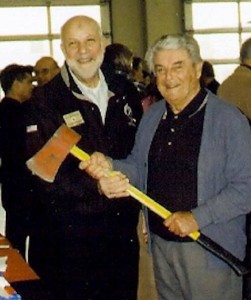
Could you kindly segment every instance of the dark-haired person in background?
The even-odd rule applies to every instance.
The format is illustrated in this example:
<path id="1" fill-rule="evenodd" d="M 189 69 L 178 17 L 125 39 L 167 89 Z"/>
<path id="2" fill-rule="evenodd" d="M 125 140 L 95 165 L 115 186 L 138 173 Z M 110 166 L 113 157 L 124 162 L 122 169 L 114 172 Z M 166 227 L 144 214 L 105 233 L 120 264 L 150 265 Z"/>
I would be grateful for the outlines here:
<path id="1" fill-rule="evenodd" d="M 39 87 L 47 83 L 48 82 L 60 72 L 60 68 L 58 65 L 58 64 L 54 58 L 49 56 L 45 56 L 43 57 L 42 57 L 38 60 L 37 61 L 34 67 L 35 76 L 37 76 L 35 78 Z"/>
<path id="2" fill-rule="evenodd" d="M 217 91 L 220 85 L 220 83 L 216 80 L 214 71 L 213 66 L 209 61 L 204 61 L 202 67 L 201 77 L 200 80 L 201 86 L 208 89 L 215 94 L 217 94 Z"/>
<path id="3" fill-rule="evenodd" d="M 132 76 L 134 84 L 139 92 L 143 93 L 143 95 L 147 95 L 146 94 L 145 90 L 147 85 L 145 82 L 145 77 L 146 72 L 144 69 L 144 61 L 141 57 L 135 56 L 133 57 L 132 66 Z"/>
<path id="4" fill-rule="evenodd" d="M 133 57 L 133 53 L 126 45 L 118 43 L 114 43 L 106 46 L 104 54 L 104 59 L 101 68 L 103 72 L 110 91 L 125 98 L 133 109 L 134 110 L 134 114 L 138 120 L 142 117 L 143 111 L 141 104 L 141 100 L 144 96 L 144 89 L 138 88 L 133 79 L 132 72 Z"/>
<path id="5" fill-rule="evenodd" d="M 14 248 L 16 248 L 25 258 L 26 246 L 26 238 L 30 235 L 30 231 L 32 227 L 31 221 L 32 205 L 31 207 L 29 184 L 29 173 L 25 166 L 26 156 L 26 142 L 25 144 L 26 128 L 24 118 L 24 102 L 30 99 L 33 90 L 32 77 L 33 67 L 11 64 L 1 71 L 0 77 L 1 85 L 5 95 L 0 104 L 1 145 L 2 165 L 2 204 L 6 212 L 6 218 L 5 233 Z"/>

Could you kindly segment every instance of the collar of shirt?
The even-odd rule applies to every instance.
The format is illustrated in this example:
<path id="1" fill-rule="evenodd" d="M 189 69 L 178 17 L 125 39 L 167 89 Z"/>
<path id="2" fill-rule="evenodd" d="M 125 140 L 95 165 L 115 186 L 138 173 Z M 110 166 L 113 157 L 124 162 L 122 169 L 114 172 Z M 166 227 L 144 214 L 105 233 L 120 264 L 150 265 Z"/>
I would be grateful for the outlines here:
<path id="1" fill-rule="evenodd" d="M 93 88 L 89 88 L 76 77 L 70 69 L 69 69 L 72 76 L 79 89 L 84 96 L 90 101 L 97 105 L 100 111 L 102 118 L 104 124 L 105 120 L 105 117 L 107 109 L 109 96 L 108 93 L 108 87 L 103 74 L 101 70 L 99 70 L 99 79 L 100 79 L 98 84 L 97 87 Z"/>
<path id="2" fill-rule="evenodd" d="M 198 93 L 192 100 L 180 113 L 176 114 L 174 114 L 169 104 L 167 102 L 166 105 L 166 114 L 174 116 L 175 115 L 179 117 L 185 118 L 189 118 L 196 114 L 196 113 L 200 111 L 201 108 L 205 105 L 207 101 L 206 96 L 207 96 L 207 92 L 206 90 L 202 88 Z"/>

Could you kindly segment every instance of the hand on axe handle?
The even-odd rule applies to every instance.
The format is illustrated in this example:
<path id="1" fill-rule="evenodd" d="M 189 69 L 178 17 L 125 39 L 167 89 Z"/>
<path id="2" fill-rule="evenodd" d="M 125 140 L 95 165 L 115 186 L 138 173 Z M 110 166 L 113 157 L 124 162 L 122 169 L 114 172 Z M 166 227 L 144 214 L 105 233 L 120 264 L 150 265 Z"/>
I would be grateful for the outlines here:
<path id="1" fill-rule="evenodd" d="M 83 161 L 79 164 L 79 168 L 86 171 L 93 178 L 98 180 L 98 188 L 100 193 L 105 195 L 109 199 L 115 198 L 126 197 L 130 196 L 128 191 L 129 185 L 129 179 L 125 175 L 120 172 L 112 171 L 112 164 L 110 160 L 103 154 L 98 152 L 94 152 L 90 157 L 90 159 Z"/>
<path id="2" fill-rule="evenodd" d="M 180 212 L 175 212 L 169 217 L 164 221 L 164 225 L 169 229 L 169 231 L 181 237 L 185 237 L 190 234 L 199 230 L 199 227 L 197 222 L 194 216 L 191 212 L 187 211 L 178 211 Z"/>
<path id="3" fill-rule="evenodd" d="M 94 152 L 90 157 L 89 159 L 85 160 L 80 162 L 79 167 L 81 169 L 86 171 L 89 175 L 95 179 L 99 180 L 101 178 L 108 175 L 106 174 L 111 171 L 109 170 L 112 170 L 112 164 L 110 160 L 103 154 L 99 152 Z"/>
<path id="4" fill-rule="evenodd" d="M 128 187 L 129 189 L 129 181 L 126 176 L 119 172 L 112 172 L 112 177 L 107 177 L 109 172 L 112 168 L 112 163 L 106 156 L 98 152 L 96 152 L 91 155 L 89 159 L 80 163 L 79 165 L 80 169 L 84 170 L 92 177 L 99 180 L 98 186 L 100 192 L 110 199 L 114 198 L 118 198 L 122 197 L 129 196 Z M 199 228 L 198 224 L 191 212 L 175 212 L 166 219 L 165 218 L 164 224 L 170 231 L 179 236 L 184 237 L 200 229 Z"/>

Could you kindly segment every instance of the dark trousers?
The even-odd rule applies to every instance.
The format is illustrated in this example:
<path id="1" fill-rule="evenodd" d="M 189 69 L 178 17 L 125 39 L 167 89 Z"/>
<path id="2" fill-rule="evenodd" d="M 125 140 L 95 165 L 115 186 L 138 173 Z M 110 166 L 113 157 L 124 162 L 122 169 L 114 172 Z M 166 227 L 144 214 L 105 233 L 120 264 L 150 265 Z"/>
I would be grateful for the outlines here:
<path id="1" fill-rule="evenodd" d="M 74 218 L 65 216 L 63 218 L 51 215 L 47 211 L 47 215 L 44 214 L 42 219 L 37 224 L 35 233 L 30 242 L 31 254 L 28 260 L 31 266 L 48 286 L 49 289 L 54 291 L 58 300 L 137 300 L 137 294 L 138 270 L 139 252 L 139 247 L 135 225 L 135 235 L 125 235 L 124 231 L 121 235 L 114 234 L 109 225 L 106 218 L 102 214 L 89 216 L 75 213 Z M 112 228 L 116 227 L 115 223 Z"/>

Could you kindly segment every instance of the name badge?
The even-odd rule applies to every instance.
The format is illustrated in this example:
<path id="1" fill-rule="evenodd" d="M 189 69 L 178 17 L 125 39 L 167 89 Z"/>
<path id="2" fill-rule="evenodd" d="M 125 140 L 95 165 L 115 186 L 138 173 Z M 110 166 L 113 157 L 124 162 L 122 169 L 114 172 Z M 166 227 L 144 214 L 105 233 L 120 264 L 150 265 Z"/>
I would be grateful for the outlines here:
<path id="1" fill-rule="evenodd" d="M 26 131 L 27 133 L 36 132 L 37 130 L 37 125 L 30 125 L 26 127 Z"/>
<path id="2" fill-rule="evenodd" d="M 84 120 L 80 112 L 79 111 L 75 111 L 75 112 L 70 113 L 63 116 L 65 122 L 67 126 L 71 128 L 72 127 L 74 127 L 84 123 Z"/>

